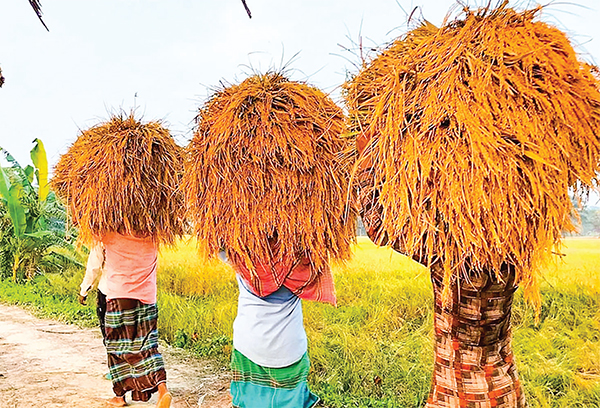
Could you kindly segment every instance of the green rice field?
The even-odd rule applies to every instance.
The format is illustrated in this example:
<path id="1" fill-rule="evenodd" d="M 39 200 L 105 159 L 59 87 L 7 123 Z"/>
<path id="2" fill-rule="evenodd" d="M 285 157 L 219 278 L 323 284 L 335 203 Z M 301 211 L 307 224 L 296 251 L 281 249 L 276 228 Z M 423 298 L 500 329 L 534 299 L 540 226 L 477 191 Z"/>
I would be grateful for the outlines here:
<path id="1" fill-rule="evenodd" d="M 323 400 L 326 407 L 422 407 L 428 395 L 432 364 L 432 291 L 427 269 L 388 249 L 376 247 L 364 238 L 358 238 L 353 261 L 334 266 L 338 300 L 338 308 L 304 301 L 304 313 L 312 366 L 310 378 L 311 387 Z M 531 407 L 600 407 L 600 239 L 567 238 L 562 251 L 565 255 L 548 267 L 542 280 L 542 306 L 539 323 L 535 322 L 535 311 L 523 301 L 522 292 L 518 292 L 513 312 L 515 353 L 521 377 Z M 159 278 L 160 333 L 167 342 L 192 350 L 199 355 L 209 356 L 226 365 L 231 351 L 232 322 L 235 317 L 237 289 L 232 269 L 219 261 L 207 262 L 199 255 L 194 241 L 182 241 L 175 247 L 161 250 Z M 0 299 L 6 302 L 26 304 L 45 316 L 51 316 L 85 325 L 95 325 L 94 309 L 90 306 L 82 309 L 74 299 L 83 272 L 75 271 L 40 278 L 28 286 L 19 286 L 0 281 Z"/>

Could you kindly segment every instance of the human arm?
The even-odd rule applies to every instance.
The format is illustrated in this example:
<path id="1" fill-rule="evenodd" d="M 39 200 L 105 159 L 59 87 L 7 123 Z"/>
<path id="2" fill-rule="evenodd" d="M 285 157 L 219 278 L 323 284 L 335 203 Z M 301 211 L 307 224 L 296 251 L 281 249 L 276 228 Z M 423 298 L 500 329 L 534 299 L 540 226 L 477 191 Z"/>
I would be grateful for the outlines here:
<path id="1" fill-rule="evenodd" d="M 79 302 L 85 306 L 85 303 L 88 291 L 91 289 L 95 282 L 97 282 L 101 274 L 104 261 L 104 250 L 101 243 L 96 243 L 91 249 L 88 257 L 85 276 L 80 286 L 79 298 Z"/>

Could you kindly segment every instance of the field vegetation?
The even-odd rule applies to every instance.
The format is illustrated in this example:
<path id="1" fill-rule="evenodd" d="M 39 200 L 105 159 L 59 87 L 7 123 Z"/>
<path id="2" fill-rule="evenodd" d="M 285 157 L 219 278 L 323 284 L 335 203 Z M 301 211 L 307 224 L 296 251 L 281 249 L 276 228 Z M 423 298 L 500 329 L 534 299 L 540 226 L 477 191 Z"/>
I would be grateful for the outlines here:
<path id="1" fill-rule="evenodd" d="M 311 386 L 323 399 L 326 407 L 423 407 L 429 390 L 432 361 L 432 291 L 427 269 L 388 249 L 377 248 L 364 238 L 359 238 L 352 261 L 334 267 L 339 304 L 338 308 L 304 301 L 304 312 L 312 363 Z M 513 311 L 515 352 L 521 376 L 532 407 L 600 407 L 600 274 L 596 271 L 600 261 L 600 239 L 569 238 L 565 240 L 564 256 L 548 267 L 542 285 L 542 306 L 540 320 L 536 325 L 533 308 L 525 304 L 520 290 Z M 227 366 L 231 345 L 232 323 L 235 317 L 237 290 L 232 269 L 220 261 L 206 262 L 198 254 L 195 241 L 189 240 L 161 251 L 159 278 L 160 333 L 166 342 L 190 349 L 201 355 L 210 356 Z M 76 295 L 83 271 L 73 268 L 58 274 L 44 274 L 25 285 L 16 285 L 8 279 L 0 282 L 0 301 L 27 305 L 41 314 L 89 326 L 96 325 L 92 299 L 87 307 L 78 306 Z"/>

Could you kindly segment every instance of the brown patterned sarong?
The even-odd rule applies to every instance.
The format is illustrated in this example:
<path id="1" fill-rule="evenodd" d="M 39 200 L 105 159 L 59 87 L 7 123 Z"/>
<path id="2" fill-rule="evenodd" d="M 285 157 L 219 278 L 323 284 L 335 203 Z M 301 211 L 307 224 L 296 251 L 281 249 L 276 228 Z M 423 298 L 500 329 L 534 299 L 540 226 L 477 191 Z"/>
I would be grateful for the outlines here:
<path id="1" fill-rule="evenodd" d="M 105 341 L 108 357 L 108 363 L 113 384 L 113 390 L 116 396 L 124 396 L 127 391 L 131 391 L 133 401 L 148 401 L 153 393 L 157 391 L 160 383 L 166 382 L 166 373 L 162 357 L 158 350 L 158 340 L 157 323 L 158 313 L 156 304 L 146 304 L 134 299 L 112 299 L 107 302 L 105 321 L 106 336 Z"/>
<path id="2" fill-rule="evenodd" d="M 514 268 L 504 267 L 502 271 L 504 282 L 498 282 L 493 273 L 485 272 L 472 276 L 469 283 L 466 279 L 451 284 L 451 304 L 444 308 L 442 297 L 444 268 L 433 266 L 431 270 L 435 301 L 435 355 L 432 387 L 426 408 L 452 408 L 456 407 L 479 408 L 519 408 L 527 406 L 524 393 L 518 377 L 511 346 L 511 326 L 510 321 L 513 296 L 516 289 Z"/>
<path id="3" fill-rule="evenodd" d="M 444 307 L 442 296 L 444 270 L 439 264 L 431 266 L 431 276 L 434 290 L 435 306 L 434 326 L 435 332 L 435 357 L 431 392 L 425 408 L 521 408 L 527 406 L 524 393 L 518 377 L 511 346 L 512 339 L 510 322 L 513 297 L 516 290 L 514 269 L 505 265 L 502 270 L 503 282 L 498 282 L 494 274 L 488 271 L 473 273 L 471 278 L 452 282 L 450 287 L 451 303 Z M 403 254 L 403 249 L 400 241 L 389 242 L 388 234 L 383 227 L 384 209 L 378 201 L 379 191 L 374 185 L 372 169 L 366 168 L 356 176 L 359 187 L 360 214 L 368 236 L 376 245 L 389 246 Z M 413 253 L 413 259 L 423 263 L 426 257 Z"/>

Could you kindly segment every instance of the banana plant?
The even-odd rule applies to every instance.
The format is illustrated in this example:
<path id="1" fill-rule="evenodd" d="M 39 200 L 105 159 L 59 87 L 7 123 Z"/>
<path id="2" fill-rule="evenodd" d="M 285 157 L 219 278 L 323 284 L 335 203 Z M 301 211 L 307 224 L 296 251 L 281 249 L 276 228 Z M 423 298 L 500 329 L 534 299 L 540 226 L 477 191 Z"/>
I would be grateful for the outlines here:
<path id="1" fill-rule="evenodd" d="M 46 153 L 42 141 L 36 138 L 33 142 L 35 145 L 31 151 L 30 154 L 32 161 L 35 167 L 35 174 L 38 186 L 38 198 L 40 202 L 45 202 L 49 192 L 48 175 L 48 165 Z"/>
<path id="2" fill-rule="evenodd" d="M 48 166 L 46 154 L 43 144 L 39 139 L 35 139 L 31 155 L 33 166 L 22 167 L 6 150 L 0 149 L 9 167 L 0 167 L 0 199 L 10 223 L 0 224 L 0 244 L 3 248 L 0 255 L 5 261 L 0 263 L 0 268 L 7 263 L 7 258 L 11 259 L 10 265 L 13 281 L 16 281 L 19 271 L 24 269 L 26 277 L 30 280 L 41 265 L 56 267 L 64 263 L 80 265 L 82 260 L 66 231 L 66 212 L 48 186 Z"/>
<path id="3" fill-rule="evenodd" d="M 0 195 L 4 198 L 10 219 L 12 221 L 13 237 L 9 237 L 8 241 L 12 244 L 13 254 L 13 264 L 12 268 L 13 280 L 16 281 L 17 271 L 21 261 L 21 246 L 27 225 L 27 221 L 26 210 L 21 200 L 23 189 L 23 184 L 19 182 L 13 182 L 7 169 L 0 167 Z M 14 161 L 11 155 L 4 151 L 9 161 Z"/>

